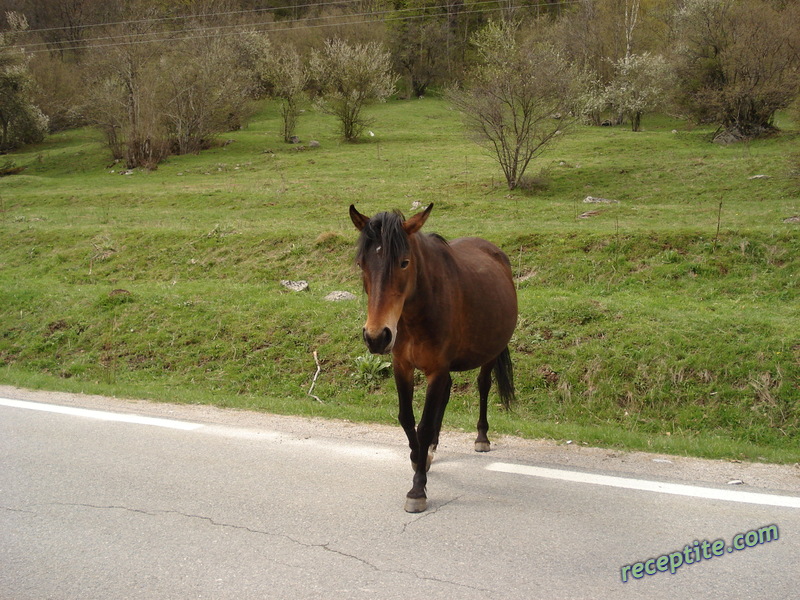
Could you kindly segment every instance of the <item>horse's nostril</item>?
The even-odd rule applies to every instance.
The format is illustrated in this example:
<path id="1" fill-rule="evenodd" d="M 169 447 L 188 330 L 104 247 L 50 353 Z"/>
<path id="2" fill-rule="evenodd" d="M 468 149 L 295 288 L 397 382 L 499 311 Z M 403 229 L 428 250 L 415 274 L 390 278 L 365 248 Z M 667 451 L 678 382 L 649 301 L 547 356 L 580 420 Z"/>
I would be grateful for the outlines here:
<path id="1" fill-rule="evenodd" d="M 380 334 L 374 337 L 370 335 L 366 328 L 363 329 L 363 338 L 370 352 L 374 354 L 384 354 L 389 350 L 393 337 L 392 332 L 388 327 L 384 327 Z"/>

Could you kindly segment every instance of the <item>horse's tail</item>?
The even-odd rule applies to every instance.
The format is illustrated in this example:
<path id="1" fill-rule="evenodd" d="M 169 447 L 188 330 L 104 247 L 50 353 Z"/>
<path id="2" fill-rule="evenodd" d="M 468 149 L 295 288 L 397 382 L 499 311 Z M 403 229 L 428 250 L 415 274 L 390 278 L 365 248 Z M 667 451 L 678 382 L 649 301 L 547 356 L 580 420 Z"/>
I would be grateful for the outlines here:
<path id="1" fill-rule="evenodd" d="M 513 368 L 510 353 L 507 346 L 498 357 L 493 368 L 498 390 L 504 407 L 508 410 L 515 399 L 515 389 L 513 379 Z"/>

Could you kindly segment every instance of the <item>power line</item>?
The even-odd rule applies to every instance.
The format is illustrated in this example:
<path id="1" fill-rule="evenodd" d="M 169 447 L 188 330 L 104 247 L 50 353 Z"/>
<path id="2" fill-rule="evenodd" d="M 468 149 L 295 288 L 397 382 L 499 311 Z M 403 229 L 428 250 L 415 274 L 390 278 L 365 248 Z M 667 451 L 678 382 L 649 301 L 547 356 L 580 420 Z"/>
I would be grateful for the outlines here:
<path id="1" fill-rule="evenodd" d="M 176 31 L 177 34 L 189 32 L 218 31 L 235 28 L 268 26 L 279 22 L 281 26 L 317 20 L 331 20 L 343 18 L 347 18 L 388 15 L 420 10 L 416 8 L 406 8 L 406 9 L 375 11 L 356 13 L 351 13 L 344 15 L 331 15 L 282 20 L 278 22 L 272 21 L 262 21 L 254 23 L 205 26 L 200 26 L 182 31 Z M 148 36 L 164 35 L 165 31 L 147 31 L 143 32 L 122 33 L 114 35 L 64 42 L 88 46 L 93 42 L 115 40 L 122 38 L 144 38 Z M 53 42 L 38 42 L 25 45 L 29 48 L 35 48 L 45 46 L 51 46 Z M 497 0 L 479 0 L 474 6 L 490 4 L 494 4 Z M 152 40 L 129 40 L 119 43 L 145 43 Z M 410 15 L 416 19 L 426 15 Z M 173 38 L 169 37 L 154 41 L 163 41 Z M 106 45 L 92 45 L 92 47 L 106 47 Z M 148 21 L 137 21 L 144 23 Z M 344 0 L 348 2 L 353 0 Z"/>
<path id="2" fill-rule="evenodd" d="M 400 12 L 417 11 L 421 9 L 416 8 L 365 12 L 346 15 L 330 15 L 311 18 L 302 18 L 278 21 L 263 21 L 253 24 L 241 24 L 200 27 L 176 32 L 172 35 L 165 37 L 145 39 L 136 39 L 104 44 L 97 44 L 92 42 L 116 40 L 125 37 L 137 36 L 141 38 L 148 36 L 164 35 L 163 31 L 155 32 L 127 33 L 110 36 L 106 36 L 65 43 L 70 45 L 59 45 L 58 50 L 76 50 L 105 48 L 193 39 L 203 39 L 221 35 L 242 35 L 256 31 L 262 26 L 269 29 L 259 31 L 270 33 L 290 31 L 296 28 L 287 26 L 305 22 L 305 28 L 317 29 L 327 27 L 356 25 L 372 23 L 374 19 L 365 18 L 353 21 L 337 21 L 337 19 L 360 17 L 377 17 L 384 16 L 383 22 L 398 22 L 426 18 L 429 14 L 395 16 Z M 525 9 L 576 4 L 581 0 L 562 0 L 557 3 L 542 1 L 520 7 Z M 50 52 L 53 42 L 40 42 L 31 44 L 23 44 L 31 54 Z M 505 10 L 505 7 L 498 7 L 460 11 L 458 15 L 495 12 Z M 496 3 L 496 0 L 483 0 L 472 4 L 476 6 Z M 212 13 L 220 15 L 228 14 L 251 13 L 256 10 L 225 13 Z M 246 27 L 241 31 L 222 33 L 222 30 Z M 118 23 L 146 23 L 150 20 L 138 20 Z M 325 6 L 316 3 L 302 6 Z M 330 21 L 318 24 L 313 21 Z M 214 33 L 197 34 L 204 31 Z M 344 0 L 340 3 L 349 2 L 353 0 Z"/>
<path id="3" fill-rule="evenodd" d="M 211 17 L 216 17 L 257 13 L 284 10 L 288 8 L 295 9 L 300 9 L 352 3 L 361 1 L 359 0 L 331 0 L 328 2 L 316 2 L 299 5 L 291 7 L 271 7 L 233 11 L 203 13 L 199 14 L 180 15 L 169 17 L 159 17 L 127 20 L 112 22 L 95 23 L 82 25 L 41 28 L 24 30 L 17 33 L 37 33 L 54 31 L 73 30 L 79 30 L 100 27 L 123 25 L 129 25 L 141 23 L 155 23 L 188 19 L 199 19 Z"/>
<path id="4" fill-rule="evenodd" d="M 323 8 L 338 5 L 361 3 L 364 0 L 330 0 L 325 2 L 319 1 L 292 6 L 274 7 L 203 13 L 198 14 L 178 15 L 170 17 L 161 17 L 134 19 L 112 22 L 93 23 L 82 25 L 53 27 L 30 29 L 18 32 L 22 34 L 27 33 L 31 34 L 54 31 L 73 30 L 80 30 L 92 28 L 143 23 L 156 23 L 192 19 L 202 19 L 212 17 L 216 17 L 274 12 L 285 10 L 297 10 L 309 8 Z M 568 4 L 575 4 L 579 0 L 563 0 L 556 2 L 545 0 L 519 8 L 551 6 L 560 6 Z M 398 10 L 426 10 L 432 8 L 443 8 L 439 6 L 422 6 Z"/>

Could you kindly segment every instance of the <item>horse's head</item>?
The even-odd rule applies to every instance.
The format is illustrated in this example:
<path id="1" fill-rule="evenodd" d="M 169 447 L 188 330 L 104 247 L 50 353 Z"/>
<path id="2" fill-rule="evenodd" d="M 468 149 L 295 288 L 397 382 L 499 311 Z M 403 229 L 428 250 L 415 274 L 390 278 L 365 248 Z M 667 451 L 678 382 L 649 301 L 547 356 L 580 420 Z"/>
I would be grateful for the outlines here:
<path id="1" fill-rule="evenodd" d="M 382 212 L 371 218 L 361 214 L 351 204 L 350 213 L 352 221 L 361 234 L 358 242 L 356 260 L 362 271 L 363 284 L 368 297 L 368 315 L 363 331 L 363 336 L 369 351 L 375 354 L 390 353 L 396 340 L 398 322 L 402 313 L 405 301 L 414 292 L 417 272 L 412 249 L 412 236 L 424 225 L 433 207 L 432 203 L 426 210 L 406 220 L 399 212 Z"/>

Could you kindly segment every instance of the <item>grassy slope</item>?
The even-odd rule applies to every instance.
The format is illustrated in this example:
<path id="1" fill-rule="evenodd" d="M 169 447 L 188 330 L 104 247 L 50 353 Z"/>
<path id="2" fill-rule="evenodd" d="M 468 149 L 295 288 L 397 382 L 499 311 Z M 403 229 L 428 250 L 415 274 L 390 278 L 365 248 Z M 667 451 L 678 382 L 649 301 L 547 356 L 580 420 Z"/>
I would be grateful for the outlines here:
<path id="1" fill-rule="evenodd" d="M 620 129 L 580 128 L 534 166 L 544 184 L 534 195 L 504 190 L 492 160 L 464 138 L 457 117 L 438 99 L 375 106 L 375 137 L 360 145 L 339 144 L 332 120 L 309 112 L 300 121 L 300 138 L 320 140 L 320 149 L 302 150 L 278 142 L 276 113 L 268 106 L 246 130 L 230 134 L 231 143 L 196 156 L 176 157 L 154 172 L 123 175 L 111 167 L 95 133 L 85 130 L 62 133 L 13 157 L 26 172 L 0 180 L 0 380 L 18 384 L 336 417 L 394 422 L 396 410 L 392 381 L 370 391 L 356 380 L 354 358 L 364 352 L 359 337 L 364 302 L 330 304 L 321 300 L 330 290 L 360 291 L 351 253 L 355 235 L 346 213 L 352 201 L 366 214 L 395 207 L 409 212 L 413 201 L 437 203 L 428 228 L 449 237 L 479 234 L 504 246 L 519 273 L 521 318 L 513 343 L 519 402 L 512 414 L 492 413 L 494 430 L 672 452 L 791 461 L 800 459 L 800 334 L 798 291 L 800 233 L 781 219 L 800 213 L 797 185 L 788 175 L 794 132 L 744 146 L 720 147 L 707 143 L 708 131 L 666 119 L 651 119 L 640 134 Z M 458 376 L 446 423 L 471 429 L 477 417 L 472 374 Z M 279 279 L 310 279 L 311 294 L 292 294 L 281 289 Z M 315 370 L 312 352 L 317 350 L 324 366 L 315 391 L 324 405 L 305 395 Z M 583 205 L 587 195 L 619 200 L 617 204 Z"/>

